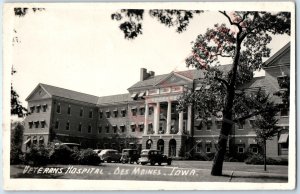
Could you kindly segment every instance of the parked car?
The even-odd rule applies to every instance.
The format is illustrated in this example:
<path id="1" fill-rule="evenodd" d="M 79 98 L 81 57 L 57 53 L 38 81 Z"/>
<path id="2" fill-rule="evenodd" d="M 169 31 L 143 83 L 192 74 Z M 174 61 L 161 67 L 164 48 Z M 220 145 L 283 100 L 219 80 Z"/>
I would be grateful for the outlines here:
<path id="1" fill-rule="evenodd" d="M 98 155 L 99 155 L 102 150 L 103 149 L 94 149 L 93 151 Z"/>
<path id="2" fill-rule="evenodd" d="M 163 163 L 167 163 L 167 165 L 171 165 L 172 161 L 172 158 L 170 158 L 167 156 L 161 153 L 162 152 L 158 150 L 154 150 L 146 149 L 147 150 L 142 150 L 141 155 L 141 159 L 140 157 L 139 162 L 143 165 L 150 163 L 151 165 L 155 165 L 157 162 L 159 166 L 160 165 Z"/>
<path id="3" fill-rule="evenodd" d="M 101 161 L 109 163 L 113 161 L 116 162 L 120 162 L 121 156 L 121 155 L 117 150 L 111 149 L 106 149 L 102 150 L 99 154 L 99 158 L 100 156 Z"/>
<path id="4" fill-rule="evenodd" d="M 123 163 L 128 163 L 133 164 L 135 161 L 138 165 L 139 162 L 140 154 L 139 154 L 137 149 L 124 149 L 123 148 L 122 153 L 120 161 Z"/>
<path id="5" fill-rule="evenodd" d="M 81 149 L 81 145 L 76 143 L 55 143 L 55 146 L 58 147 L 62 145 L 64 145 L 68 147 L 73 150 L 80 150 Z"/>

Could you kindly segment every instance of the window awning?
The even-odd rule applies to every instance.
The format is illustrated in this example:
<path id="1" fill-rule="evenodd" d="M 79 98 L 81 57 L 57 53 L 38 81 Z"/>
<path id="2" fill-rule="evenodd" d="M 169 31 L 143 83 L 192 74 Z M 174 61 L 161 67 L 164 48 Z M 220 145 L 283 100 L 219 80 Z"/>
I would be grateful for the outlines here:
<path id="1" fill-rule="evenodd" d="M 43 106 L 47 106 L 47 104 L 43 104 Z"/>
<path id="2" fill-rule="evenodd" d="M 135 106 L 131 107 L 132 110 L 137 109 L 137 108 L 138 107 Z"/>
<path id="3" fill-rule="evenodd" d="M 30 123 L 30 124 L 34 122 L 32 121 L 27 122 Z"/>
<path id="4" fill-rule="evenodd" d="M 40 136 L 39 140 L 44 140 L 44 137 L 42 136 Z"/>
<path id="5" fill-rule="evenodd" d="M 117 125 L 112 125 L 112 127 L 117 127 Z"/>
<path id="6" fill-rule="evenodd" d="M 197 140 L 196 143 L 202 143 L 202 140 Z"/>
<path id="7" fill-rule="evenodd" d="M 39 123 L 39 121 L 35 121 L 34 123 Z"/>
<path id="8" fill-rule="evenodd" d="M 142 105 L 138 108 L 142 109 L 145 108 L 145 107 L 146 106 Z"/>
<path id="9" fill-rule="evenodd" d="M 106 112 L 110 112 L 110 110 L 106 110 Z"/>
<path id="10" fill-rule="evenodd" d="M 209 140 L 206 140 L 205 143 L 207 144 L 209 144 L 213 141 Z"/>
<path id="11" fill-rule="evenodd" d="M 248 143 L 249 145 L 253 144 L 257 144 L 257 140 L 256 142 L 255 138 L 250 138 L 248 139 Z"/>
<path id="12" fill-rule="evenodd" d="M 140 98 L 144 96 L 145 96 L 145 91 L 141 92 L 140 92 L 138 96 Z"/>
<path id="13" fill-rule="evenodd" d="M 131 98 L 136 98 L 138 94 L 137 93 L 133 93 L 131 96 Z"/>
<path id="14" fill-rule="evenodd" d="M 279 139 L 278 142 L 279 143 L 287 143 L 288 139 L 288 134 L 281 134 Z"/>
<path id="15" fill-rule="evenodd" d="M 35 106 L 39 107 L 42 105 L 39 104 Z"/>
<path id="16" fill-rule="evenodd" d="M 124 127 L 126 125 L 122 124 L 121 123 L 120 127 Z"/>
<path id="17" fill-rule="evenodd" d="M 131 123 L 131 126 L 135 126 L 136 124 L 135 123 Z"/>
<path id="18" fill-rule="evenodd" d="M 47 122 L 44 120 L 39 121 L 42 123 L 43 123 Z"/>
<path id="19" fill-rule="evenodd" d="M 31 141 L 30 137 L 29 139 L 27 139 L 24 143 L 25 145 Z"/>
<path id="20" fill-rule="evenodd" d="M 117 112 L 118 110 L 119 109 L 114 109 L 113 112 Z"/>
<path id="21" fill-rule="evenodd" d="M 34 135 L 33 140 L 37 140 L 37 137 L 35 136 Z"/>
<path id="22" fill-rule="evenodd" d="M 122 108 L 121 111 L 126 111 L 126 108 Z"/>
<path id="23" fill-rule="evenodd" d="M 142 122 L 140 122 L 139 125 L 144 125 L 144 123 Z"/>

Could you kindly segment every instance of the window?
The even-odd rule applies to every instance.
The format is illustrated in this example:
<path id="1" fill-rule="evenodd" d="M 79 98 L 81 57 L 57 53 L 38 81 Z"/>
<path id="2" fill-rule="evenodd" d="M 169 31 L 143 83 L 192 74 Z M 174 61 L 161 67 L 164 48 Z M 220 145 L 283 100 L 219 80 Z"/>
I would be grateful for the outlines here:
<path id="1" fill-rule="evenodd" d="M 141 132 L 143 132 L 144 128 L 144 124 L 143 123 L 139 124 L 140 133 Z"/>
<path id="2" fill-rule="evenodd" d="M 59 102 L 56 107 L 56 111 L 57 113 L 61 113 L 61 106 Z"/>
<path id="3" fill-rule="evenodd" d="M 122 133 L 126 132 L 125 131 L 125 125 L 121 125 L 120 128 Z"/>
<path id="4" fill-rule="evenodd" d="M 79 123 L 78 127 L 78 131 L 81 132 L 82 130 L 82 123 Z"/>
<path id="5" fill-rule="evenodd" d="M 106 118 L 110 118 L 110 111 L 108 111 L 110 110 L 106 111 Z"/>
<path id="6" fill-rule="evenodd" d="M 217 129 L 221 129 L 222 127 L 222 120 L 218 120 L 216 121 L 215 121 L 217 128 Z"/>
<path id="7" fill-rule="evenodd" d="M 153 107 L 149 107 L 149 115 L 153 115 L 152 114 L 154 110 L 154 108 Z"/>
<path id="8" fill-rule="evenodd" d="M 211 153 L 211 145 L 207 144 L 209 145 L 206 145 L 206 153 Z"/>
<path id="9" fill-rule="evenodd" d="M 238 129 L 243 130 L 244 128 L 245 121 L 241 121 L 237 123 L 238 127 Z"/>
<path id="10" fill-rule="evenodd" d="M 33 136 L 33 140 L 32 138 L 33 141 L 33 144 L 37 144 L 37 136 Z"/>
<path id="11" fill-rule="evenodd" d="M 98 126 L 98 134 L 102 133 L 102 126 Z"/>
<path id="12" fill-rule="evenodd" d="M 33 125 L 33 122 L 31 120 L 29 123 L 28 121 L 29 127 L 29 129 L 31 129 Z"/>
<path id="13" fill-rule="evenodd" d="M 66 130 L 70 130 L 70 123 L 71 122 L 67 121 L 66 126 Z"/>
<path id="14" fill-rule="evenodd" d="M 83 117 L 84 111 L 82 107 L 80 110 L 80 117 Z"/>
<path id="15" fill-rule="evenodd" d="M 39 106 L 38 104 L 37 107 L 36 112 L 39 113 L 41 108 L 40 104 Z"/>
<path id="16" fill-rule="evenodd" d="M 117 126 L 115 124 L 113 127 L 113 133 L 117 133 Z"/>
<path id="17" fill-rule="evenodd" d="M 35 128 L 38 128 L 39 126 L 39 121 L 34 122 L 35 124 Z"/>
<path id="18" fill-rule="evenodd" d="M 71 115 L 71 105 L 68 105 L 68 107 L 67 114 L 70 115 Z"/>
<path id="19" fill-rule="evenodd" d="M 144 115 L 145 113 L 145 109 L 146 108 L 142 107 L 138 110 L 140 110 L 140 115 Z"/>
<path id="20" fill-rule="evenodd" d="M 109 125 L 107 125 L 106 128 L 106 133 L 109 133 Z"/>
<path id="21" fill-rule="evenodd" d="M 122 117 L 126 117 L 126 109 L 122 109 L 121 112 Z"/>
<path id="22" fill-rule="evenodd" d="M 90 109 L 89 114 L 89 118 L 93 118 L 93 111 L 94 110 Z"/>
<path id="23" fill-rule="evenodd" d="M 244 146 L 238 146 L 238 153 L 244 153 Z"/>
<path id="24" fill-rule="evenodd" d="M 195 128 L 198 130 L 202 130 L 203 124 L 202 120 L 196 120 L 195 124 Z"/>
<path id="25" fill-rule="evenodd" d="M 44 119 L 42 122 L 41 120 L 41 128 L 45 128 L 45 125 L 46 123 Z"/>
<path id="26" fill-rule="evenodd" d="M 55 125 L 55 129 L 58 129 L 59 127 L 59 122 L 60 121 L 56 120 Z"/>
<path id="27" fill-rule="evenodd" d="M 132 116 L 136 116 L 137 112 L 137 108 L 135 107 L 131 109 L 132 113 Z"/>
<path id="28" fill-rule="evenodd" d="M 202 150 L 202 143 L 200 141 L 198 144 L 197 142 L 196 151 L 198 153 L 200 153 Z"/>
<path id="29" fill-rule="evenodd" d="M 281 112 L 281 116 L 288 116 L 289 112 L 288 108 L 282 108 L 280 114 Z"/>
<path id="30" fill-rule="evenodd" d="M 252 147 L 252 152 L 254 153 L 258 153 L 258 148 L 256 147 Z"/>
<path id="31" fill-rule="evenodd" d="M 251 128 L 255 128 L 255 120 L 254 119 L 250 119 L 249 121 Z"/>
<path id="32" fill-rule="evenodd" d="M 30 108 L 30 112 L 33 113 L 34 113 L 35 107 L 36 106 L 31 106 Z"/>
<path id="33" fill-rule="evenodd" d="M 92 126 L 90 125 L 88 125 L 88 133 L 91 133 L 92 131 Z"/>
<path id="34" fill-rule="evenodd" d="M 211 120 L 208 120 L 206 125 L 207 127 L 206 131 L 207 130 L 211 130 L 212 122 Z"/>
<path id="35" fill-rule="evenodd" d="M 136 126 L 135 124 L 131 124 L 131 128 L 132 132 L 135 132 Z"/>
<path id="36" fill-rule="evenodd" d="M 118 116 L 118 110 L 116 108 L 113 112 L 115 118 L 119 117 Z"/>
<path id="37" fill-rule="evenodd" d="M 47 104 L 45 104 L 41 107 L 43 107 L 43 112 L 46 112 L 47 108 Z"/>

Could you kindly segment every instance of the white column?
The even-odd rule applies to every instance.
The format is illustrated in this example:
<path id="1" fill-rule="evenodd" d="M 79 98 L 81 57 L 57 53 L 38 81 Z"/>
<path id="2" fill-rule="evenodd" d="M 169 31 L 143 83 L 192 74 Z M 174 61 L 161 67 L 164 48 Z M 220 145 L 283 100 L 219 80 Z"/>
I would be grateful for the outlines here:
<path id="1" fill-rule="evenodd" d="M 192 122 L 191 124 L 192 118 L 192 109 L 191 105 L 188 106 L 187 121 L 187 130 L 189 135 L 191 135 L 191 131 L 192 133 L 191 128 Z"/>
<path id="2" fill-rule="evenodd" d="M 179 114 L 179 130 L 177 134 L 180 135 L 184 134 L 183 133 L 183 112 L 182 110 Z"/>
<path id="3" fill-rule="evenodd" d="M 154 110 L 154 134 L 158 134 L 159 127 L 160 113 L 160 104 L 161 103 L 157 102 L 155 107 Z"/>
<path id="4" fill-rule="evenodd" d="M 149 105 L 147 102 L 145 105 L 145 114 L 144 129 L 144 135 L 147 135 L 148 131 L 148 123 L 149 109 Z"/>
<path id="5" fill-rule="evenodd" d="M 171 101 L 168 101 L 167 117 L 167 125 L 166 134 L 170 134 L 171 128 Z"/>

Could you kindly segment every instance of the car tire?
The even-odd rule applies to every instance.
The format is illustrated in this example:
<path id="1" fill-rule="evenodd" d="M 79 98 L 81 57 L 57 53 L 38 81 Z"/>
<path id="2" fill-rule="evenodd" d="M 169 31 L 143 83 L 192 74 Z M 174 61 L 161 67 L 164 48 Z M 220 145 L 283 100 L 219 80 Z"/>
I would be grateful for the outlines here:
<path id="1" fill-rule="evenodd" d="M 141 163 L 137 160 L 136 163 L 137 164 Z"/>
<path id="2" fill-rule="evenodd" d="M 111 163 L 111 159 L 109 157 L 107 160 L 107 163 Z"/>
<path id="3" fill-rule="evenodd" d="M 141 162 L 141 165 L 145 165 L 146 163 L 145 162 Z"/>
<path id="4" fill-rule="evenodd" d="M 168 160 L 167 165 L 171 165 L 171 161 L 169 161 Z"/>
<path id="5" fill-rule="evenodd" d="M 161 166 L 161 162 L 158 162 L 158 165 Z"/>
<path id="6" fill-rule="evenodd" d="M 151 160 L 150 163 L 153 167 L 155 165 L 155 161 Z"/>

